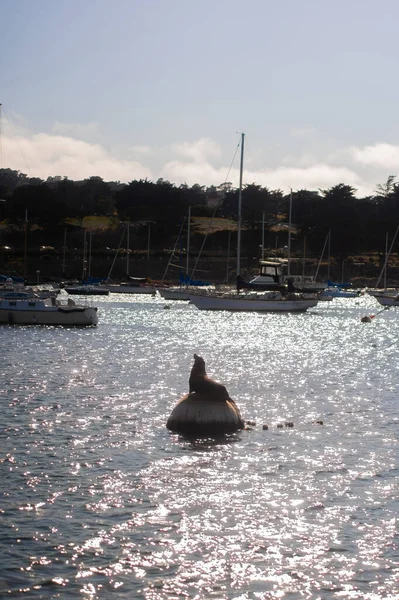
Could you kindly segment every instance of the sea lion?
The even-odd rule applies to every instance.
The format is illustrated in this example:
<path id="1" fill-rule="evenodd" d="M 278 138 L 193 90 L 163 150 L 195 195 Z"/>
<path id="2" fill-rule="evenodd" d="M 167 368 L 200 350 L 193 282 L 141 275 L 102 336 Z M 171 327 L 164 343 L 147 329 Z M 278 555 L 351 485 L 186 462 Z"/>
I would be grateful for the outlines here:
<path id="1" fill-rule="evenodd" d="M 172 431 L 193 435 L 219 435 L 244 429 L 245 425 L 237 405 L 230 397 L 225 387 L 209 378 L 206 374 L 204 359 L 194 354 L 194 362 L 189 379 L 189 393 L 184 395 L 179 401 L 173 410 L 166 424 L 167 428 Z"/>
<path id="2" fill-rule="evenodd" d="M 189 394 L 194 392 L 208 396 L 213 400 L 222 402 L 227 400 L 233 402 L 229 395 L 225 386 L 216 382 L 207 376 L 205 368 L 205 362 L 203 358 L 195 354 L 194 355 L 194 364 L 192 368 L 189 380 Z"/>

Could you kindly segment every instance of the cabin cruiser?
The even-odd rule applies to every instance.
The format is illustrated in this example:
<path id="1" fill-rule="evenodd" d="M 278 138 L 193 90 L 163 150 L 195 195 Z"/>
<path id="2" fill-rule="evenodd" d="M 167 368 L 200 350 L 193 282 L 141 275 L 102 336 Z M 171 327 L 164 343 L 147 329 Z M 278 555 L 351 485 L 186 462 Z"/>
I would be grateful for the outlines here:
<path id="1" fill-rule="evenodd" d="M 294 291 L 305 293 L 316 293 L 321 292 L 327 287 L 325 283 L 318 282 L 314 276 L 291 274 L 287 274 L 288 262 L 286 259 L 275 259 L 261 260 L 259 264 L 260 268 L 259 274 L 247 283 L 250 289 L 267 290 L 276 290 L 288 285 L 290 292 L 292 287 Z M 242 284 L 241 280 L 239 283 Z"/>
<path id="2" fill-rule="evenodd" d="M 71 298 L 66 302 L 60 301 L 54 297 L 43 299 L 33 295 L 28 292 L 10 292 L 8 297 L 7 294 L 0 297 L 0 324 L 19 325 L 51 325 L 74 326 L 89 326 L 96 325 L 98 321 L 97 308 L 92 306 L 82 305 L 77 305 Z"/>

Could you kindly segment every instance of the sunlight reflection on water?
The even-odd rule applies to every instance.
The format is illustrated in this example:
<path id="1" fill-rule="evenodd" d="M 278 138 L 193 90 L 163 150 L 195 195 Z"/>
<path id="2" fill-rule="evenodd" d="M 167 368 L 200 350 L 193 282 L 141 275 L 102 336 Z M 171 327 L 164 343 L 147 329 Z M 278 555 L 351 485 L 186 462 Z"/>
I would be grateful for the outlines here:
<path id="1" fill-rule="evenodd" d="M 3 421 L 1 432 L 2 487 L 0 508 L 2 565 L 0 571 L 0 591 L 3 596 L 38 598 L 237 598 L 344 598 L 369 599 L 398 598 L 398 409 L 397 392 L 399 324 L 394 309 L 377 316 L 370 325 L 359 322 L 362 316 L 378 312 L 376 301 L 370 297 L 325 303 L 302 315 L 206 313 L 184 303 L 169 303 L 157 297 L 109 297 L 99 300 L 99 326 L 94 329 L 2 327 L 1 369 Z M 226 385 L 245 418 L 257 421 L 253 429 L 219 439 L 188 440 L 168 432 L 164 425 L 176 401 L 187 391 L 193 352 L 204 356 L 209 374 Z M 277 429 L 288 419 L 295 427 Z"/>

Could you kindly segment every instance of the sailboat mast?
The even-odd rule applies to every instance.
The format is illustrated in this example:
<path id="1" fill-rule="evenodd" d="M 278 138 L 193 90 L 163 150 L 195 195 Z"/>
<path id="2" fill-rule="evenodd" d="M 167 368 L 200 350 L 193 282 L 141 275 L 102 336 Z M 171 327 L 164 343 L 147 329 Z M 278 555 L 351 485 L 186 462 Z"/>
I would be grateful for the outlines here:
<path id="1" fill-rule="evenodd" d="M 89 246 L 88 271 L 88 277 L 91 277 L 91 270 L 92 252 L 92 230 L 90 230 L 89 235 Z"/>
<path id="2" fill-rule="evenodd" d="M 288 238 L 288 250 L 287 254 L 288 256 L 287 273 L 287 277 L 290 277 L 290 273 L 291 253 L 291 234 L 292 212 L 292 190 L 290 187 L 290 192 L 289 213 L 289 217 Z"/>
<path id="3" fill-rule="evenodd" d="M 261 255 L 261 259 L 264 260 L 264 255 L 265 237 L 265 214 L 263 211 L 262 216 L 262 236 Z"/>
<path id="4" fill-rule="evenodd" d="M 87 231 L 85 228 L 84 232 L 84 236 L 83 253 L 82 276 L 82 280 L 85 280 L 86 276 L 87 260 Z"/>
<path id="5" fill-rule="evenodd" d="M 186 274 L 188 277 L 189 273 L 189 262 L 190 242 L 190 233 L 191 213 L 191 205 L 189 205 L 188 210 L 188 218 L 187 233 L 186 262 Z"/>
<path id="6" fill-rule="evenodd" d="M 303 256 L 303 261 L 302 278 L 302 282 L 304 282 L 305 273 L 306 263 L 306 236 L 304 236 Z"/>
<path id="7" fill-rule="evenodd" d="M 329 230 L 328 235 L 328 265 L 327 276 L 328 282 L 330 279 L 330 273 L 331 255 L 331 230 Z"/>
<path id="8" fill-rule="evenodd" d="M 385 254 L 384 273 L 384 290 L 388 289 L 387 288 L 387 265 L 388 259 L 387 261 L 388 251 L 388 231 L 386 234 Z"/>
<path id="9" fill-rule="evenodd" d="M 24 256 L 23 265 L 24 279 L 28 278 L 27 277 L 27 246 L 28 226 L 28 211 L 29 210 L 25 209 L 25 213 L 24 234 Z"/>
<path id="10" fill-rule="evenodd" d="M 64 240 L 63 251 L 62 270 L 63 275 L 65 274 L 66 262 L 66 247 L 67 231 L 65 227 L 64 232 Z"/>
<path id="11" fill-rule="evenodd" d="M 149 223 L 148 226 L 147 243 L 147 260 L 151 259 L 150 258 L 150 249 L 151 231 L 151 223 Z"/>
<path id="12" fill-rule="evenodd" d="M 128 221 L 127 224 L 127 237 L 126 256 L 126 272 L 127 278 L 129 275 L 129 267 L 130 247 L 130 221 Z"/>
<path id="13" fill-rule="evenodd" d="M 239 187 L 238 200 L 238 224 L 237 247 L 237 276 L 241 275 L 240 274 L 240 264 L 241 242 L 241 216 L 242 194 L 243 168 L 244 152 L 244 141 L 245 133 L 241 133 L 241 148 L 240 171 Z"/>

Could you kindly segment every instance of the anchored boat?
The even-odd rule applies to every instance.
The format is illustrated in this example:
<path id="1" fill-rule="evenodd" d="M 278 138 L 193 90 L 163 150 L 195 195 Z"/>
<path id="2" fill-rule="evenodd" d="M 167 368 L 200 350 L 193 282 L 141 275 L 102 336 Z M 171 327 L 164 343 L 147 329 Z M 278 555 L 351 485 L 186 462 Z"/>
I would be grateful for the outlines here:
<path id="1" fill-rule="evenodd" d="M 18 297 L 13 296 L 0 298 L 0 324 L 21 325 L 50 325 L 73 326 L 93 326 L 97 324 L 98 320 L 97 307 L 78 305 L 70 299 L 65 303 L 57 299 L 53 298 L 42 299 L 38 297 L 34 297 L 27 293 L 23 297 L 21 292 Z"/>

